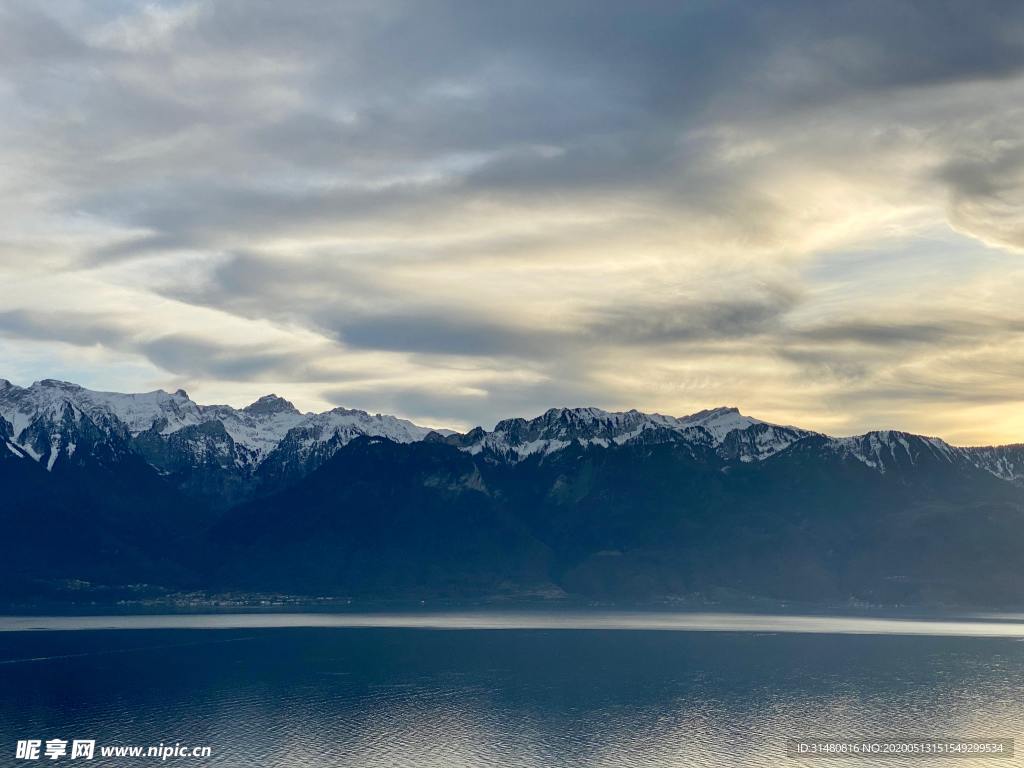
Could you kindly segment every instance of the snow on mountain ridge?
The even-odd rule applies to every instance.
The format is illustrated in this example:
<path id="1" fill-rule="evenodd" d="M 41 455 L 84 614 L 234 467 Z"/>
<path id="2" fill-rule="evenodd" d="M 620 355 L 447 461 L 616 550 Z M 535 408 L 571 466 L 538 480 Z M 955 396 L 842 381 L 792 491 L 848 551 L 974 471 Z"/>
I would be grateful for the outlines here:
<path id="1" fill-rule="evenodd" d="M 42 453 L 22 439 L 30 429 L 56 435 L 70 413 L 76 420 L 84 416 L 99 430 L 112 439 L 134 439 L 151 432 L 164 438 L 174 435 L 192 435 L 182 441 L 195 452 L 197 460 L 204 460 L 216 446 L 223 451 L 231 448 L 202 432 L 193 435 L 190 429 L 213 423 L 219 424 L 235 444 L 235 455 L 229 458 L 235 465 L 252 469 L 276 449 L 296 427 L 307 426 L 315 439 L 332 440 L 339 446 L 361 435 L 382 436 L 400 442 L 419 440 L 434 431 L 397 417 L 339 408 L 321 414 L 301 413 L 288 401 L 275 395 L 267 395 L 241 410 L 225 405 L 200 405 L 192 401 L 184 390 L 168 393 L 162 390 L 139 394 L 127 394 L 89 390 L 73 383 L 47 379 L 23 388 L 4 380 L 0 388 L 0 415 L 11 427 L 11 444 L 38 459 L 48 456 L 51 470 L 61 446 Z"/>
<path id="2" fill-rule="evenodd" d="M 701 427 L 706 430 L 720 443 L 728 433 L 738 429 L 745 429 L 757 424 L 762 424 L 766 422 L 742 415 L 736 407 L 722 407 L 701 411 L 675 420 L 681 425 Z"/>
<path id="3" fill-rule="evenodd" d="M 282 413 L 282 412 L 299 414 L 299 412 L 291 402 L 274 394 L 270 394 L 261 397 L 256 401 L 240 410 L 244 412 L 253 414 L 276 413 Z"/>
<path id="4" fill-rule="evenodd" d="M 167 419 L 169 432 L 200 420 L 200 408 L 180 390 L 173 395 L 161 390 L 139 394 L 125 394 L 90 390 L 69 382 L 46 379 L 23 388 L 10 384 L 0 390 L 0 414 L 14 425 L 15 438 L 39 414 L 55 414 L 67 403 L 90 418 L 99 426 L 113 426 L 112 416 L 132 434 L 146 431 L 159 419 Z"/>
<path id="5" fill-rule="evenodd" d="M 533 419 L 516 418 L 499 421 L 491 432 L 478 428 L 450 440 L 462 450 L 475 454 L 484 452 L 500 458 L 519 460 L 535 454 L 548 454 L 562 449 L 573 443 L 603 446 L 620 445 L 650 436 L 654 439 L 678 439 L 693 443 L 703 443 L 726 451 L 745 460 L 759 459 L 778 452 L 809 432 L 786 427 L 778 427 L 741 414 L 736 408 L 725 407 L 706 410 L 682 417 L 636 411 L 612 412 L 592 407 L 577 408 L 553 408 Z M 756 427 L 761 432 L 751 440 L 739 441 L 727 448 L 722 448 L 729 435 Z"/>
<path id="6" fill-rule="evenodd" d="M 966 462 L 1004 480 L 1024 485 L 1024 445 L 989 448 L 956 448 L 939 439 L 886 429 L 857 436 L 836 438 L 793 427 L 777 425 L 743 415 L 734 407 L 717 407 L 681 417 L 635 411 L 612 412 L 593 407 L 553 408 L 534 418 L 502 419 L 491 432 L 478 427 L 465 434 L 430 429 L 401 418 L 339 407 L 322 413 L 302 413 L 289 401 L 271 393 L 242 408 L 194 403 L 184 390 L 128 394 L 94 391 L 69 382 L 46 379 L 24 388 L 0 378 L 0 437 L 11 454 L 30 457 L 52 468 L 61 455 L 69 456 L 100 438 L 147 444 L 150 451 L 174 438 L 175 449 L 191 455 L 194 462 L 231 465 L 247 476 L 271 457 L 295 471 L 307 471 L 328 458 L 341 446 L 360 436 L 381 437 L 403 443 L 422 441 L 432 434 L 470 454 L 485 453 L 501 460 L 518 461 L 532 455 L 553 453 L 574 444 L 608 447 L 636 441 L 661 442 L 678 440 L 715 449 L 724 459 L 751 462 L 769 459 L 809 436 L 821 437 L 823 448 L 848 456 L 882 473 L 928 459 L 950 463 Z M 92 436 L 83 444 L 75 432 L 83 429 Z"/>
<path id="7" fill-rule="evenodd" d="M 1024 443 L 1002 446 L 995 446 L 973 447 L 961 449 L 966 453 L 975 465 L 984 469 L 999 478 L 1018 485 L 1024 486 Z"/>
<path id="8" fill-rule="evenodd" d="M 838 438 L 830 438 L 830 442 L 835 448 L 852 456 L 863 463 L 884 473 L 892 463 L 906 461 L 913 465 L 928 457 L 949 463 L 963 457 L 965 449 L 957 449 L 938 438 L 922 436 L 895 430 L 876 430 L 857 436 Z"/>
<path id="9" fill-rule="evenodd" d="M 646 430 L 658 427 L 679 428 L 678 420 L 658 414 L 644 414 L 635 410 L 624 412 L 610 412 L 592 407 L 578 408 L 553 408 L 533 419 L 517 418 L 502 420 L 490 432 L 477 428 L 456 441 L 461 449 L 476 454 L 484 451 L 503 456 L 522 458 L 537 453 L 549 453 L 559 450 L 576 441 L 586 444 L 620 444 L 634 438 Z"/>
<path id="10" fill-rule="evenodd" d="M 393 416 L 380 414 L 372 415 L 364 411 L 339 407 L 319 414 L 307 414 L 301 425 L 317 431 L 323 436 L 336 436 L 346 438 L 345 442 L 361 435 L 384 437 L 400 443 L 420 441 L 435 430 L 417 425 L 410 421 Z"/>

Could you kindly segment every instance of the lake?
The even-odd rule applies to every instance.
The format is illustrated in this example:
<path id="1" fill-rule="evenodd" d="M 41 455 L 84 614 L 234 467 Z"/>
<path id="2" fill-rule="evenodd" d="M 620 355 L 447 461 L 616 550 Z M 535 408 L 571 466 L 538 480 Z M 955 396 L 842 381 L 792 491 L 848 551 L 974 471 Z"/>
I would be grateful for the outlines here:
<path id="1" fill-rule="evenodd" d="M 1024 751 L 1018 757 L 801 759 L 787 757 L 787 739 L 1014 739 L 1024 748 L 1024 625 L 1018 621 L 754 616 L 735 614 L 493 612 L 434 614 L 278 614 L 88 617 L 0 617 L 0 765 L 30 765 L 14 758 L 17 740 L 96 740 L 95 765 L 155 765 L 157 758 L 103 758 L 100 745 L 162 745 L 210 746 L 210 757 L 171 757 L 165 764 L 205 766 L 361 766 L 688 766 L 1023 765 Z"/>

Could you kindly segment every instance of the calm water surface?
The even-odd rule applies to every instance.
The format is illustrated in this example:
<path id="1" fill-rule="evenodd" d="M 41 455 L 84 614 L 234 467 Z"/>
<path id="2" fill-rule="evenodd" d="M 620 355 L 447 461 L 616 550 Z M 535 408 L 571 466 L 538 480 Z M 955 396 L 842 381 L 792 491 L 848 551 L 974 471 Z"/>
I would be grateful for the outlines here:
<path id="1" fill-rule="evenodd" d="M 0 765 L 31 765 L 14 759 L 15 741 L 26 738 L 95 738 L 98 744 L 183 744 L 212 746 L 211 759 L 169 759 L 166 764 L 216 766 L 691 766 L 1024 765 L 1024 757 L 993 759 L 790 760 L 786 755 L 787 737 L 1015 738 L 1024 756 L 1024 625 L 1017 621 L 934 622 L 691 614 L 505 614 L 178 616 L 172 617 L 0 618 Z M 154 759 L 97 759 L 85 765 L 156 765 Z"/>

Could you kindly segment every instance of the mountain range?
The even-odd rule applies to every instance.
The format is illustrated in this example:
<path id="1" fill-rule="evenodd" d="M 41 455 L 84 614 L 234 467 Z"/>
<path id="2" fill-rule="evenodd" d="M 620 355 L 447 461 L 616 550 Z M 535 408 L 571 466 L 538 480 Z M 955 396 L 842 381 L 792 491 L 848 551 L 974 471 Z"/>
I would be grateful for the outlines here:
<path id="1" fill-rule="evenodd" d="M 322 413 L 302 413 L 281 396 L 269 395 L 244 408 L 196 404 L 184 391 L 129 394 L 98 392 L 50 379 L 22 388 L 0 378 L 0 556 L 5 564 L 2 596 L 15 601 L 73 596 L 96 599 L 191 590 L 392 598 L 565 596 L 636 601 L 751 599 L 900 604 L 1024 605 L 1024 445 L 956 448 L 937 438 L 890 430 L 840 438 L 751 418 L 732 408 L 716 408 L 681 417 L 585 408 L 554 408 L 533 419 L 513 418 L 463 433 L 424 427 L 397 417 L 339 408 Z"/>

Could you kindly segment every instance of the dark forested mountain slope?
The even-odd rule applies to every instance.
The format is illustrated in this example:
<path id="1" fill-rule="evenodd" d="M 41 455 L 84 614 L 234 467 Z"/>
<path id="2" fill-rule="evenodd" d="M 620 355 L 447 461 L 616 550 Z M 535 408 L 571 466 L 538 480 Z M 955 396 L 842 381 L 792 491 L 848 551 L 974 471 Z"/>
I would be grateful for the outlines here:
<path id="1" fill-rule="evenodd" d="M 1024 605 L 1024 457 L 1019 446 L 959 449 L 936 439 L 887 430 L 843 439 L 752 419 L 731 408 L 718 408 L 683 417 L 582 408 L 551 410 L 534 419 L 511 419 L 463 434 L 436 432 L 393 417 L 342 409 L 304 415 L 283 399 L 270 395 L 243 409 L 197 405 L 183 392 L 120 396 L 47 380 L 22 389 L 0 379 L 0 548 L 6 597 L 81 593 L 97 599 L 155 589 L 237 590 L 382 597 L 572 595 L 596 599 L 746 598 L 927 604 Z"/>

